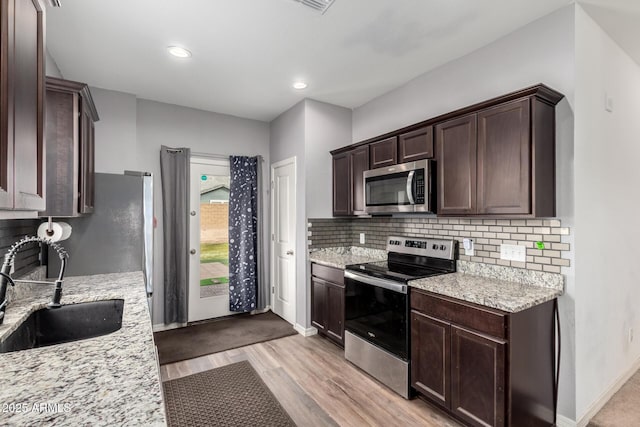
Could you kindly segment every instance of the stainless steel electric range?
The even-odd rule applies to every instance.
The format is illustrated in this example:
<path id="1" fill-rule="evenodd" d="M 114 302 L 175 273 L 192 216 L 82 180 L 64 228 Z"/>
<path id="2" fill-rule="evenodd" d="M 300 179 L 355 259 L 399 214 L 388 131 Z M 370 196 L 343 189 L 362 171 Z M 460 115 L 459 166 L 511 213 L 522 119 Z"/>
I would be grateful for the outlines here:
<path id="1" fill-rule="evenodd" d="M 410 343 L 408 281 L 455 272 L 456 268 L 457 244 L 456 240 L 430 239 L 390 236 L 387 241 L 388 261 L 348 265 L 344 273 L 346 289 L 345 302 L 345 358 L 405 398 L 410 397 Z"/>

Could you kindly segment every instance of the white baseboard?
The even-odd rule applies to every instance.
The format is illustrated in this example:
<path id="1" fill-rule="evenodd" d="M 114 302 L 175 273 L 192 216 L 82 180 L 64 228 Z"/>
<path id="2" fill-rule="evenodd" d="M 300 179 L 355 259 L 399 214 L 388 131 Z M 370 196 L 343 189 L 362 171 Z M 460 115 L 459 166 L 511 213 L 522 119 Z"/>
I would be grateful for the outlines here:
<path id="1" fill-rule="evenodd" d="M 554 424 L 558 427 L 577 427 L 577 422 L 567 417 L 561 415 L 557 415 L 556 418 L 556 424 Z"/>
<path id="2" fill-rule="evenodd" d="M 317 329 L 314 327 L 304 328 L 303 326 L 296 323 L 294 326 L 294 328 L 297 332 L 306 337 L 314 335 L 318 334 L 317 333 Z"/>
<path id="3" fill-rule="evenodd" d="M 633 375 L 640 367 L 640 357 L 630 366 L 630 368 L 625 372 L 604 391 L 599 398 L 590 405 L 588 409 L 579 421 L 574 425 L 577 427 L 585 427 L 589 422 L 603 407 L 611 398 Z"/>
<path id="4" fill-rule="evenodd" d="M 175 329 L 186 326 L 188 325 L 185 323 L 172 323 L 170 324 L 156 324 L 152 325 L 152 328 L 153 332 L 159 332 L 167 330 Z"/>

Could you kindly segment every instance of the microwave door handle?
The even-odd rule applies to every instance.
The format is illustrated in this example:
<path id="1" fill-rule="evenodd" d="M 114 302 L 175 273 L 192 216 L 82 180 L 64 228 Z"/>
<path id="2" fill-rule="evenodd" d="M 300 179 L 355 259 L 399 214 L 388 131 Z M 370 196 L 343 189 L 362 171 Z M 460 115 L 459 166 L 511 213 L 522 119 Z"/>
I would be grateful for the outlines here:
<path id="1" fill-rule="evenodd" d="M 415 172 L 415 170 L 411 170 L 408 175 L 406 187 L 406 191 L 409 201 L 411 205 L 415 205 L 415 200 L 413 194 L 413 183 Z"/>

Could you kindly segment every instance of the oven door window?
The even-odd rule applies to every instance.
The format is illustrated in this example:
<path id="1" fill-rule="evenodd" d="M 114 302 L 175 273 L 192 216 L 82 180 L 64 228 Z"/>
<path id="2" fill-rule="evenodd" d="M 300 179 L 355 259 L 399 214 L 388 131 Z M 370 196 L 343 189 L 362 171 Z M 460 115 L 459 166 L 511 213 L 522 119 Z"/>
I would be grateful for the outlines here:
<path id="1" fill-rule="evenodd" d="M 399 173 L 366 178 L 365 185 L 365 198 L 367 206 L 382 206 L 407 205 L 411 204 L 407 192 L 407 183 L 409 171 Z"/>
<path id="2" fill-rule="evenodd" d="M 408 360 L 408 295 L 363 283 L 350 279 L 346 279 L 345 314 L 345 329 L 399 357 L 404 360 Z"/>

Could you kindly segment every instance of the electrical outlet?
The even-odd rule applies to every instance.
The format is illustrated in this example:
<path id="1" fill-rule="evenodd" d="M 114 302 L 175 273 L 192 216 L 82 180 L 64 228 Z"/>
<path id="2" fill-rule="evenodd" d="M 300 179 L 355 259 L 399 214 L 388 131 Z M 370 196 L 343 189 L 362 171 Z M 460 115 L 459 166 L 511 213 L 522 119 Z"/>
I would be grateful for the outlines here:
<path id="1" fill-rule="evenodd" d="M 500 259 L 521 262 L 526 262 L 526 246 L 515 245 L 501 244 L 500 247 Z"/>
<path id="2" fill-rule="evenodd" d="M 628 342 L 631 343 L 633 342 L 634 334 L 633 328 L 629 328 L 628 331 Z"/>
<path id="3" fill-rule="evenodd" d="M 359 237 L 360 244 L 365 244 L 365 233 L 361 233 L 360 232 Z"/>
<path id="4" fill-rule="evenodd" d="M 465 250 L 465 255 L 468 256 L 474 256 L 475 252 L 474 244 L 474 240 L 470 238 L 464 238 L 463 241 L 463 246 Z"/>

